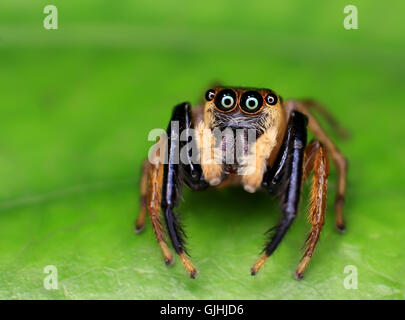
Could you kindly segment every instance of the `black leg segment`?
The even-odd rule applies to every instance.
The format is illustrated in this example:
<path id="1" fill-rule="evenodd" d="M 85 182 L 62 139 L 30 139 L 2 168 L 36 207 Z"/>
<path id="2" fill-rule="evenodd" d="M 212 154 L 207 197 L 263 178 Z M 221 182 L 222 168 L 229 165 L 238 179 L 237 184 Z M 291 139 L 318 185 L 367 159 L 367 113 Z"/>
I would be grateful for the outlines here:
<path id="1" fill-rule="evenodd" d="M 271 235 L 264 250 L 267 256 L 270 256 L 275 250 L 284 236 L 286 232 L 291 225 L 296 216 L 300 197 L 300 192 L 303 170 L 303 160 L 307 137 L 307 120 L 306 116 L 299 112 L 293 111 L 290 116 L 285 140 L 279 157 L 273 167 L 265 177 L 265 180 L 262 185 L 271 191 L 277 189 L 281 194 L 281 209 L 283 216 L 281 220 L 276 227 L 270 230 Z"/>
<path id="2" fill-rule="evenodd" d="M 185 244 L 185 234 L 183 229 L 180 224 L 174 209 L 178 204 L 180 199 L 182 187 L 184 183 L 194 190 L 202 189 L 208 186 L 203 177 L 200 165 L 192 162 L 191 155 L 188 151 L 184 160 L 179 154 L 188 141 L 182 141 L 181 136 L 184 131 L 188 131 L 192 128 L 191 107 L 189 103 L 183 103 L 178 105 L 174 108 L 167 132 L 168 139 L 166 149 L 166 156 L 167 162 L 164 166 L 161 208 L 164 215 L 170 239 L 177 254 L 186 253 Z"/>

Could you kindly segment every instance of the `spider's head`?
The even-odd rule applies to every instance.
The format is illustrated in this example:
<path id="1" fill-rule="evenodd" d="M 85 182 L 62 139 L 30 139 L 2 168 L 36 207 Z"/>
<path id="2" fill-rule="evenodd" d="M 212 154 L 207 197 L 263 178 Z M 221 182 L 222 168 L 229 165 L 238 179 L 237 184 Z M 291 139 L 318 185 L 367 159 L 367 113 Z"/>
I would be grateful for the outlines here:
<path id="1" fill-rule="evenodd" d="M 281 108 L 282 98 L 270 89 L 261 89 L 234 87 L 216 87 L 207 91 L 205 96 L 206 100 L 205 109 L 205 121 L 209 121 L 211 128 L 217 127 L 222 130 L 226 128 L 237 129 L 254 129 L 260 134 L 264 132 L 271 124 L 271 119 L 272 109 Z"/>

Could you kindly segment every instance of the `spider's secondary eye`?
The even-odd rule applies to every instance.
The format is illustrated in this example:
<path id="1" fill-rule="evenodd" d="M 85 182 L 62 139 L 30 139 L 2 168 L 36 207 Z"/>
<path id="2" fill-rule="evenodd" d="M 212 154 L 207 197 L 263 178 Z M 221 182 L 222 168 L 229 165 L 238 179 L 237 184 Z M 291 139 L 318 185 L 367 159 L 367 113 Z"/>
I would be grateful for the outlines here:
<path id="1" fill-rule="evenodd" d="M 236 97 L 236 95 L 234 91 L 230 89 L 226 89 L 222 90 L 216 95 L 215 100 L 215 104 L 216 106 L 220 111 L 227 112 L 231 111 L 235 105 Z"/>
<path id="2" fill-rule="evenodd" d="M 242 95 L 240 104 L 242 109 L 245 113 L 257 113 L 262 107 L 263 103 L 263 99 L 261 95 L 256 91 L 247 91 Z"/>
<path id="3" fill-rule="evenodd" d="M 266 96 L 266 103 L 270 105 L 274 105 L 278 103 L 277 102 L 278 100 L 276 95 L 272 93 L 271 93 Z"/>
<path id="4" fill-rule="evenodd" d="M 209 89 L 206 93 L 205 95 L 205 99 L 208 101 L 210 101 L 214 99 L 215 95 L 215 91 L 213 89 Z"/>

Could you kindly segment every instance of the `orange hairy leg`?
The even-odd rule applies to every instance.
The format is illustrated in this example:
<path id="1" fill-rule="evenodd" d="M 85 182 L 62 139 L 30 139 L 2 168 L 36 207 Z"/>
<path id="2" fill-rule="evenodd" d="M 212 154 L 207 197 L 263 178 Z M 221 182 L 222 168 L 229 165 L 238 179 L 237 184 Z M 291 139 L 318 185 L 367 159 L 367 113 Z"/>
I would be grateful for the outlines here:
<path id="1" fill-rule="evenodd" d="M 135 233 L 139 233 L 144 229 L 146 221 L 147 203 L 148 186 L 149 178 L 149 172 L 150 164 L 148 161 L 144 161 L 142 168 L 142 174 L 140 184 L 140 211 L 135 224 Z"/>
<path id="2" fill-rule="evenodd" d="M 172 264 L 174 260 L 173 256 L 167 244 L 165 239 L 163 226 L 161 220 L 160 210 L 163 167 L 162 163 L 153 164 L 148 161 L 144 161 L 141 183 L 141 209 L 136 222 L 136 232 L 138 233 L 143 230 L 145 223 L 146 210 L 148 213 L 152 224 L 153 230 L 163 255 L 165 263 L 168 265 Z"/>
<path id="3" fill-rule="evenodd" d="M 304 163 L 304 170 L 307 174 L 306 179 L 312 170 L 313 172 L 310 207 L 309 214 L 309 221 L 311 222 L 312 226 L 309 236 L 306 242 L 306 249 L 303 257 L 295 273 L 297 279 L 301 279 L 308 264 L 311 258 L 320 235 L 324 223 L 326 207 L 327 190 L 329 170 L 329 163 L 327 151 L 318 141 L 314 141 L 306 148 L 305 157 L 308 161 Z"/>

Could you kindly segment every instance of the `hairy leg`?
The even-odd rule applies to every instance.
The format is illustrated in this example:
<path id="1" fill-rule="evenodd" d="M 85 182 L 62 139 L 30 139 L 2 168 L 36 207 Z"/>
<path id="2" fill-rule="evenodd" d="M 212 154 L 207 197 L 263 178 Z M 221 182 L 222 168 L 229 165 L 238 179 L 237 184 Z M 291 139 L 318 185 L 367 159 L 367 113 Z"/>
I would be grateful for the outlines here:
<path id="1" fill-rule="evenodd" d="M 317 141 L 310 144 L 311 148 L 306 150 L 310 156 L 306 158 L 313 158 L 312 165 L 313 175 L 311 197 L 310 206 L 309 219 L 312 224 L 312 227 L 308 238 L 306 242 L 306 249 L 303 257 L 295 273 L 297 279 L 301 279 L 311 258 L 319 238 L 324 223 L 326 207 L 327 190 L 329 170 L 329 162 L 326 149 Z"/>
<path id="2" fill-rule="evenodd" d="M 139 233 L 144 229 L 146 212 L 148 212 L 152 225 L 154 233 L 162 252 L 166 264 L 170 265 L 174 262 L 173 256 L 166 242 L 164 234 L 164 230 L 162 225 L 160 212 L 161 194 L 163 170 L 163 164 L 155 163 L 153 164 L 146 160 L 143 165 L 141 184 L 141 209 L 136 222 L 136 232 Z"/>
<path id="3" fill-rule="evenodd" d="M 306 99 L 304 100 L 300 100 L 300 101 L 303 105 L 309 109 L 312 109 L 318 112 L 328 123 L 333 130 L 337 133 L 340 138 L 345 139 L 346 139 L 350 137 L 350 133 L 343 127 L 340 124 L 335 118 L 328 110 L 326 107 L 314 100 L 310 99 Z"/>
<path id="4" fill-rule="evenodd" d="M 338 172 L 338 189 L 335 203 L 336 213 L 336 226 L 339 231 L 343 232 L 345 229 L 345 225 L 343 215 L 343 208 L 345 195 L 347 175 L 347 161 L 346 159 L 322 128 L 318 122 L 303 103 L 294 100 L 290 100 L 285 103 L 285 106 L 287 113 L 297 110 L 307 116 L 309 121 L 308 124 L 309 129 L 313 132 L 315 136 L 326 148 L 330 154 Z"/>
<path id="5" fill-rule="evenodd" d="M 142 166 L 142 174 L 140 184 L 140 211 L 136 220 L 135 227 L 135 233 L 139 233 L 144 229 L 146 221 L 147 203 L 148 186 L 149 182 L 149 172 L 150 164 L 148 161 L 144 161 L 143 165 Z"/>
<path id="6" fill-rule="evenodd" d="M 303 183 L 306 181 L 313 170 L 314 160 L 315 162 L 315 157 L 321 145 L 317 140 L 313 141 L 306 147 L 304 155 L 303 174 L 303 180 L 302 178 Z"/>
<path id="7" fill-rule="evenodd" d="M 280 155 L 289 154 L 286 158 L 282 156 L 277 160 L 273 170 L 273 176 L 266 176 L 266 185 L 272 185 L 273 178 L 282 184 L 283 192 L 281 202 L 281 208 L 283 215 L 281 220 L 274 230 L 269 239 L 264 250 L 264 254 L 258 259 L 251 269 L 251 274 L 254 275 L 261 269 L 269 257 L 276 249 L 294 220 L 296 216 L 300 197 L 302 180 L 304 152 L 306 144 L 307 134 L 306 128 L 307 122 L 305 115 L 294 111 L 290 117 L 285 140 Z M 277 178 L 277 174 L 280 174 L 281 178 Z"/>
<path id="8" fill-rule="evenodd" d="M 185 233 L 179 221 L 178 216 L 174 211 L 180 200 L 182 188 L 185 183 L 193 190 L 201 190 L 207 188 L 208 184 L 204 178 L 202 169 L 200 165 L 193 163 L 190 152 L 186 153 L 188 159 L 183 159 L 186 163 L 182 161 L 178 162 L 176 157 L 186 144 L 186 142 L 178 139 L 183 131 L 189 130 L 193 127 L 191 108 L 188 102 L 175 106 L 167 131 L 168 138 L 166 150 L 168 162 L 163 165 L 163 177 L 161 209 L 164 215 L 168 232 L 174 249 L 179 256 L 186 270 L 189 274 L 191 278 L 195 278 L 198 272 L 188 257 L 185 245 Z M 176 121 L 178 125 L 171 125 Z"/>

